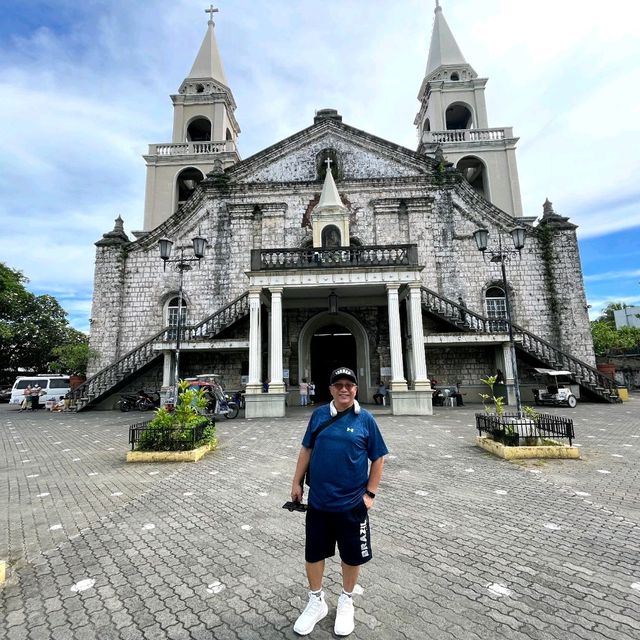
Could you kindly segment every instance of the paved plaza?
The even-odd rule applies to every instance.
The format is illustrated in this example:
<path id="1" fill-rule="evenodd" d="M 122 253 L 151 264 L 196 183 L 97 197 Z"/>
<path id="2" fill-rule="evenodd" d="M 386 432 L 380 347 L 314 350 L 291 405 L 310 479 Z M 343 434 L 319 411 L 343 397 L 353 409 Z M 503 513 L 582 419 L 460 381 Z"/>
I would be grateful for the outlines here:
<path id="1" fill-rule="evenodd" d="M 129 424 L 150 414 L 107 412 L 73 414 L 21 413 L 0 404 L 0 514 L 0 559 L 9 562 L 7 581 L 0 589 L 0 638 L 12 640 L 169 639 L 247 639 L 296 638 L 291 626 L 308 599 L 303 566 L 303 514 L 283 510 L 309 409 L 293 408 L 286 419 L 219 421 L 220 448 L 198 463 L 125 464 Z M 371 514 L 375 559 L 362 570 L 357 598 L 355 639 L 513 640 L 580 639 L 638 640 L 640 636 L 640 396 L 622 405 L 581 404 L 575 409 L 548 410 L 573 417 L 583 460 L 506 462 L 475 448 L 474 408 L 439 408 L 432 417 L 393 417 L 385 407 L 375 411 L 390 451 L 378 497 Z M 333 621 L 340 588 L 339 561 L 330 559 L 325 584 L 330 612 L 309 637 L 333 638 Z"/>

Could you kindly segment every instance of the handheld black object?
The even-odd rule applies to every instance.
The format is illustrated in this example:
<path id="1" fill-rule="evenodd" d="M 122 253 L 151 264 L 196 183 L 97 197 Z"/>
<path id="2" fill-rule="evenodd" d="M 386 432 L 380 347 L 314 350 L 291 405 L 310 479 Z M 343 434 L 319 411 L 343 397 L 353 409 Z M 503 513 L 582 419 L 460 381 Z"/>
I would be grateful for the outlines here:
<path id="1" fill-rule="evenodd" d="M 291 501 L 286 501 L 282 508 L 287 509 L 291 512 L 296 511 L 305 512 L 307 509 L 307 504 L 299 502 Z"/>

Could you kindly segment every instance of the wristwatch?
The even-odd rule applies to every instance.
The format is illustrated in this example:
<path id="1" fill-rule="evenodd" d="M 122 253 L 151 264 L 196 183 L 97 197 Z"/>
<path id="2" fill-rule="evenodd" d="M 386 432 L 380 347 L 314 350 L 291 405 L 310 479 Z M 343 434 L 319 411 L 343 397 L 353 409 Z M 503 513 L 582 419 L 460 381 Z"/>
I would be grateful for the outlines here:
<path id="1" fill-rule="evenodd" d="M 367 490 L 366 489 L 365 494 L 368 496 L 372 499 L 373 499 L 377 496 L 376 495 L 374 492 Z"/>

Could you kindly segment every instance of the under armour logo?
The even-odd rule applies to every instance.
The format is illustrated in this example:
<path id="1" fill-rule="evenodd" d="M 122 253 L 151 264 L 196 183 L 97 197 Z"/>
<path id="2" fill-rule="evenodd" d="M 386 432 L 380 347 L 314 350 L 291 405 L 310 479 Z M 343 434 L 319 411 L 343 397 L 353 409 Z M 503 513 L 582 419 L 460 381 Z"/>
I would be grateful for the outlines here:
<path id="1" fill-rule="evenodd" d="M 354 428 L 351 428 L 347 427 L 346 430 L 348 432 L 354 432 Z"/>

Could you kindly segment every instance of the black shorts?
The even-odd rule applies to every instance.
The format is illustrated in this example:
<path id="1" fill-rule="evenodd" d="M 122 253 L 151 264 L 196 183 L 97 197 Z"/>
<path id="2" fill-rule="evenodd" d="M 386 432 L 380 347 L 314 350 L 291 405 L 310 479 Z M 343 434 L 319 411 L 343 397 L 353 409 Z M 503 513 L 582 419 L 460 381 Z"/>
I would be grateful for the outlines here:
<path id="1" fill-rule="evenodd" d="M 335 546 L 337 542 L 341 560 L 347 565 L 356 566 L 366 563 L 371 559 L 372 555 L 368 510 L 363 500 L 355 507 L 345 512 L 330 512 L 322 511 L 309 507 L 306 514 L 306 526 L 305 560 L 311 563 L 320 561 L 335 555 Z"/>

